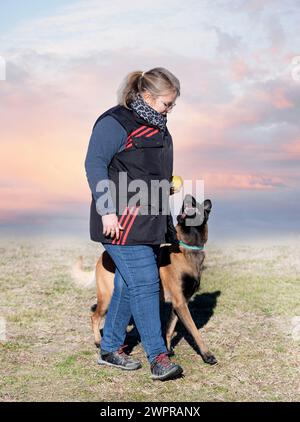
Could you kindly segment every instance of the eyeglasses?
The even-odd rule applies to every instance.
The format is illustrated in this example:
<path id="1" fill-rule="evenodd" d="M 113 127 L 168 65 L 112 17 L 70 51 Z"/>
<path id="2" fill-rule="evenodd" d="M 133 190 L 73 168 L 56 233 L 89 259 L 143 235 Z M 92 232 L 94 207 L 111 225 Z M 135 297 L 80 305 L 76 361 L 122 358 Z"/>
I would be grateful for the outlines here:
<path id="1" fill-rule="evenodd" d="M 169 110 L 173 108 L 174 106 L 175 108 L 176 103 L 165 103 L 165 102 L 161 100 L 162 104 L 164 105 L 167 110 Z"/>

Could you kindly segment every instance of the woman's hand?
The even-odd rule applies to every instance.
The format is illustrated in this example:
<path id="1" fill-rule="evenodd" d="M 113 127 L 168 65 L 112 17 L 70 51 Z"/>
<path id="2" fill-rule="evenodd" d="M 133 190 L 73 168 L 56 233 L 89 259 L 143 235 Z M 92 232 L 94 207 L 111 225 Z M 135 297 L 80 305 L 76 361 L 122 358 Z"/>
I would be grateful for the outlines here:
<path id="1" fill-rule="evenodd" d="M 103 229 L 103 233 L 106 236 L 110 235 L 112 238 L 116 236 L 116 239 L 119 239 L 119 236 L 120 230 L 124 230 L 122 226 L 119 224 L 117 215 L 114 213 L 110 213 L 112 214 L 107 214 L 102 216 Z"/>

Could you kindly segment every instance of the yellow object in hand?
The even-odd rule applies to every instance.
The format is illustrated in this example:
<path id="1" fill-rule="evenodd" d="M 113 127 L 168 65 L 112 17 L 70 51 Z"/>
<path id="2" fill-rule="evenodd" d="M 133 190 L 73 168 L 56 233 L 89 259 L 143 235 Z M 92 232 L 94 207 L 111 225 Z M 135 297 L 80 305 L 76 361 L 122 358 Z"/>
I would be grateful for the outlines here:
<path id="1" fill-rule="evenodd" d="M 179 192 L 183 184 L 183 180 L 180 176 L 174 175 L 173 177 L 172 175 L 171 186 L 172 188 L 173 186 L 174 192 Z"/>

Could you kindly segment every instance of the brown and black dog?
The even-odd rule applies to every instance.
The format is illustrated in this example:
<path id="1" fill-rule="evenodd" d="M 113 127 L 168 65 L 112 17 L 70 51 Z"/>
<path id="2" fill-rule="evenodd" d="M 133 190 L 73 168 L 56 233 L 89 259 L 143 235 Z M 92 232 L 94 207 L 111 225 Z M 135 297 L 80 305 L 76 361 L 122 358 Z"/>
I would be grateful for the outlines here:
<path id="1" fill-rule="evenodd" d="M 178 317 L 195 340 L 203 360 L 208 364 L 215 365 L 217 361 L 204 342 L 192 318 L 188 305 L 189 300 L 199 288 L 205 254 L 203 249 L 208 237 L 208 230 L 207 223 L 212 206 L 209 198 L 199 205 L 192 195 L 186 195 L 180 213 L 177 217 L 176 233 L 180 244 L 169 244 L 161 245 L 158 255 L 158 263 L 161 282 L 161 300 L 172 304 L 172 312 L 167 323 L 166 338 L 167 348 L 171 351 L 171 343 Z M 97 303 L 93 308 L 93 313 L 91 317 L 95 343 L 98 347 L 100 343 L 100 327 L 109 305 L 113 293 L 115 265 L 109 254 L 105 250 L 97 261 L 96 268 Z M 194 221 L 194 225 L 190 225 L 190 221 Z"/>

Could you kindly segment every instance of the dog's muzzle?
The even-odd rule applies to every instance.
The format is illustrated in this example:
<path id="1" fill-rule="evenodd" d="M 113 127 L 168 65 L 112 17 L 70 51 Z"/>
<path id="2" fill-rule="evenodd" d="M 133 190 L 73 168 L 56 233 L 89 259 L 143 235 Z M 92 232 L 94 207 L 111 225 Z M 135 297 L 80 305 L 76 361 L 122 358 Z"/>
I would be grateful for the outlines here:
<path id="1" fill-rule="evenodd" d="M 202 224 L 203 220 L 203 216 L 200 211 L 197 207 L 187 206 L 186 206 L 181 214 L 177 216 L 177 220 L 180 224 L 181 223 L 187 218 L 191 218 L 195 219 L 197 224 L 191 224 L 194 225 L 198 225 Z"/>

